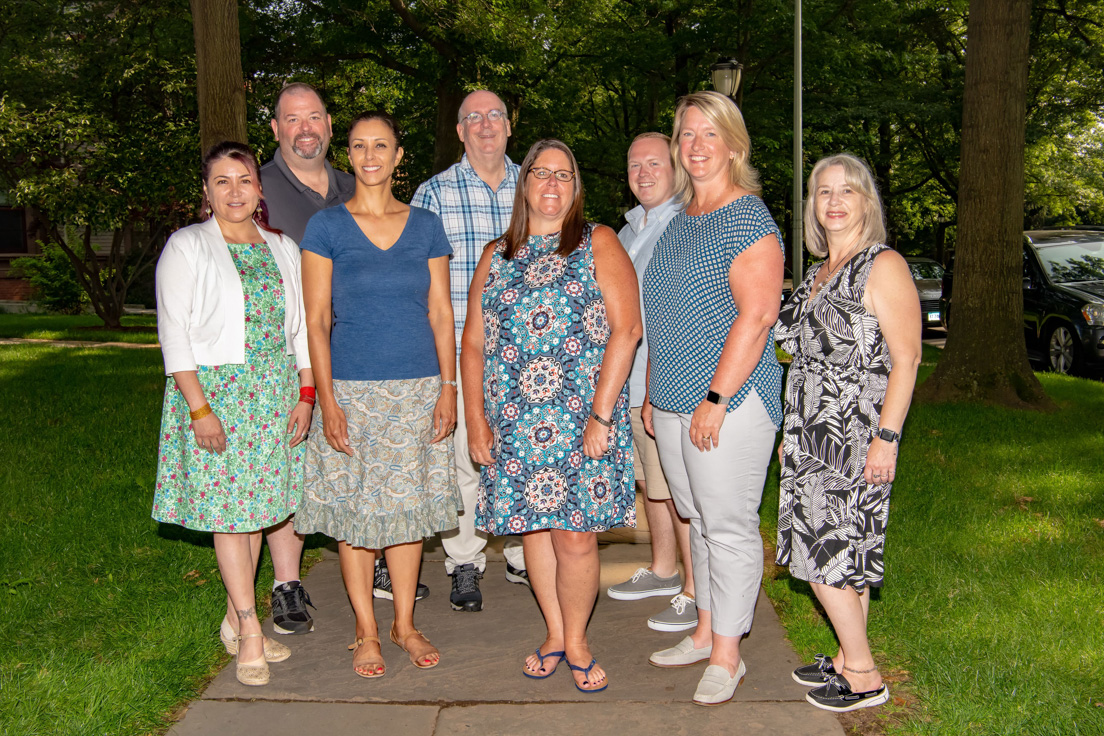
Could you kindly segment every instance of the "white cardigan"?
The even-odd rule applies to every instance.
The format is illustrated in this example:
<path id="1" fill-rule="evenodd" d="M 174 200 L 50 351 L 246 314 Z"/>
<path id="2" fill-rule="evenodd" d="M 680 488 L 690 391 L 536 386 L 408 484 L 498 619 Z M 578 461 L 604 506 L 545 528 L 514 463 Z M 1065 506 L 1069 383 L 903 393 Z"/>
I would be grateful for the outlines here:
<path id="1" fill-rule="evenodd" d="M 245 360 L 244 297 L 239 274 L 216 219 L 212 217 L 204 222 L 186 227 L 174 233 L 166 244 L 156 267 L 157 325 L 167 375 L 181 371 L 193 371 L 200 365 L 244 364 Z M 294 354 L 299 370 L 310 367 L 301 284 L 300 252 L 295 242 L 284 234 L 278 235 L 258 228 L 273 254 L 282 277 L 285 294 L 285 340 L 288 354 Z"/>

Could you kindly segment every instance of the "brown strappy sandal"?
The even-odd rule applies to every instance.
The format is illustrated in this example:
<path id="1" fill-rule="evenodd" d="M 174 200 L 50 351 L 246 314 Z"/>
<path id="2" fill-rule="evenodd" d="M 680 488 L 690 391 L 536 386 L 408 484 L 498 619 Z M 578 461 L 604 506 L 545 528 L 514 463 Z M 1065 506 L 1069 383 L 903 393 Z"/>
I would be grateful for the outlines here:
<path id="1" fill-rule="evenodd" d="M 359 664 L 354 664 L 354 672 L 359 676 L 368 679 L 372 679 L 382 677 L 386 672 L 386 665 L 381 654 L 378 658 Z M 348 646 L 348 650 L 353 651 L 358 650 L 360 646 L 367 642 L 373 642 L 380 645 L 380 638 L 373 636 L 367 637 L 358 637 L 353 644 Z M 361 671 L 362 668 L 371 670 L 371 674 L 366 674 Z M 378 667 L 384 668 L 378 672 L 373 671 Z"/>
<path id="2" fill-rule="evenodd" d="M 412 664 L 419 669 L 429 669 L 437 666 L 440 661 L 440 653 L 419 630 L 415 629 L 408 634 L 400 641 L 393 624 L 390 633 L 390 640 L 409 654 Z M 420 636 L 431 649 L 417 656 L 416 657 L 406 645 L 406 642 L 415 635 Z M 437 661 L 429 662 L 419 662 L 435 653 L 438 655 Z"/>

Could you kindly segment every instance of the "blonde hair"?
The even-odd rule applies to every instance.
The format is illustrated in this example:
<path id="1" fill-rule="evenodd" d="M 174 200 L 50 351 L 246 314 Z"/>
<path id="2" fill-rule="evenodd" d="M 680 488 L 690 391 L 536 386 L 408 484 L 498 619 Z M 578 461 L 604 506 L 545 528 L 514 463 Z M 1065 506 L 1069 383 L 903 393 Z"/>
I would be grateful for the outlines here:
<path id="1" fill-rule="evenodd" d="M 827 257 L 828 253 L 826 232 L 816 217 L 815 194 L 819 178 L 824 171 L 833 166 L 843 167 L 845 180 L 848 186 L 864 198 L 863 223 L 859 241 L 862 247 L 885 241 L 886 233 L 883 208 L 873 175 L 865 162 L 853 155 L 844 153 L 823 158 L 815 164 L 809 178 L 804 213 L 804 233 L 806 247 L 812 255 L 821 258 Z"/>
<path id="2" fill-rule="evenodd" d="M 676 107 L 672 137 L 670 145 L 672 158 L 675 164 L 675 197 L 684 205 L 693 198 L 693 184 L 680 159 L 679 145 L 684 117 L 690 107 L 697 108 L 716 129 L 725 145 L 736 154 L 729 164 L 729 177 L 732 184 L 754 194 L 759 194 L 761 189 L 757 170 L 749 164 L 750 148 L 750 139 L 740 110 L 730 98 L 713 91 L 703 91 L 690 94 L 680 98 Z"/>
<path id="3" fill-rule="evenodd" d="M 671 141 L 670 136 L 660 132 L 653 132 L 645 132 L 637 135 L 630 143 L 629 149 L 638 142 L 642 140 L 655 139 L 662 140 L 665 144 L 669 145 Z"/>

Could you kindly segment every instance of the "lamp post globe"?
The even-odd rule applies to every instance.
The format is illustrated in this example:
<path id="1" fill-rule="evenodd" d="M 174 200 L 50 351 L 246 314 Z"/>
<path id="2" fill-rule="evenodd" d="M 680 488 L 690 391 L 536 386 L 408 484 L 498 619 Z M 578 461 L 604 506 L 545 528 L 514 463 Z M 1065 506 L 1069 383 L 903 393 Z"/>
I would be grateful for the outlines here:
<path id="1" fill-rule="evenodd" d="M 712 83 L 714 90 L 729 97 L 734 97 L 741 81 L 743 66 L 733 57 L 722 57 L 710 67 Z"/>

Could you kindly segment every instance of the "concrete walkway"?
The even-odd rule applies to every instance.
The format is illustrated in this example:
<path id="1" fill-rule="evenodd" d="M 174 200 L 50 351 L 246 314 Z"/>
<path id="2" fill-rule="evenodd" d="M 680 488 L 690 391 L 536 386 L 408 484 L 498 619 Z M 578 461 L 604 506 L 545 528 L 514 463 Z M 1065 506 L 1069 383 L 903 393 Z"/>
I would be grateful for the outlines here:
<path id="1" fill-rule="evenodd" d="M 614 601 L 604 594 L 605 587 L 624 579 L 650 559 L 646 531 L 624 530 L 601 535 L 602 588 L 588 632 L 593 651 L 611 679 L 607 691 L 590 694 L 577 691 L 564 663 L 548 680 L 530 680 L 520 673 L 524 657 L 543 641 L 544 629 L 536 601 L 527 587 L 506 582 L 502 554 L 491 552 L 483 583 L 484 611 L 477 613 L 453 612 L 447 602 L 450 579 L 445 576 L 440 548 L 427 549 L 421 580 L 431 587 L 431 596 L 417 604 L 416 624 L 443 653 L 439 667 L 424 671 L 414 668 L 406 654 L 385 639 L 393 616 L 390 601 L 377 600 L 376 609 L 388 672 L 381 679 L 367 680 L 354 675 L 347 646 L 354 638 L 354 619 L 344 591 L 336 554 L 328 550 L 304 582 L 317 605 L 313 634 L 278 637 L 294 651 L 290 660 L 271 666 L 272 680 L 267 687 L 245 687 L 237 682 L 232 664 L 222 671 L 169 734 L 173 736 L 222 736 L 268 732 L 337 736 L 366 733 L 411 736 L 478 733 L 484 736 L 554 732 L 602 736 L 608 734 L 729 734 L 843 735 L 843 730 L 833 716 L 804 702 L 805 688 L 792 681 L 789 673 L 799 663 L 767 598 L 759 596 L 754 628 L 741 647 L 749 671 L 731 703 L 709 709 L 689 702 L 705 665 L 663 670 L 646 663 L 650 652 L 675 644 L 685 635 L 655 632 L 646 627 L 646 619 L 667 605 L 665 597 L 633 602 Z"/>

